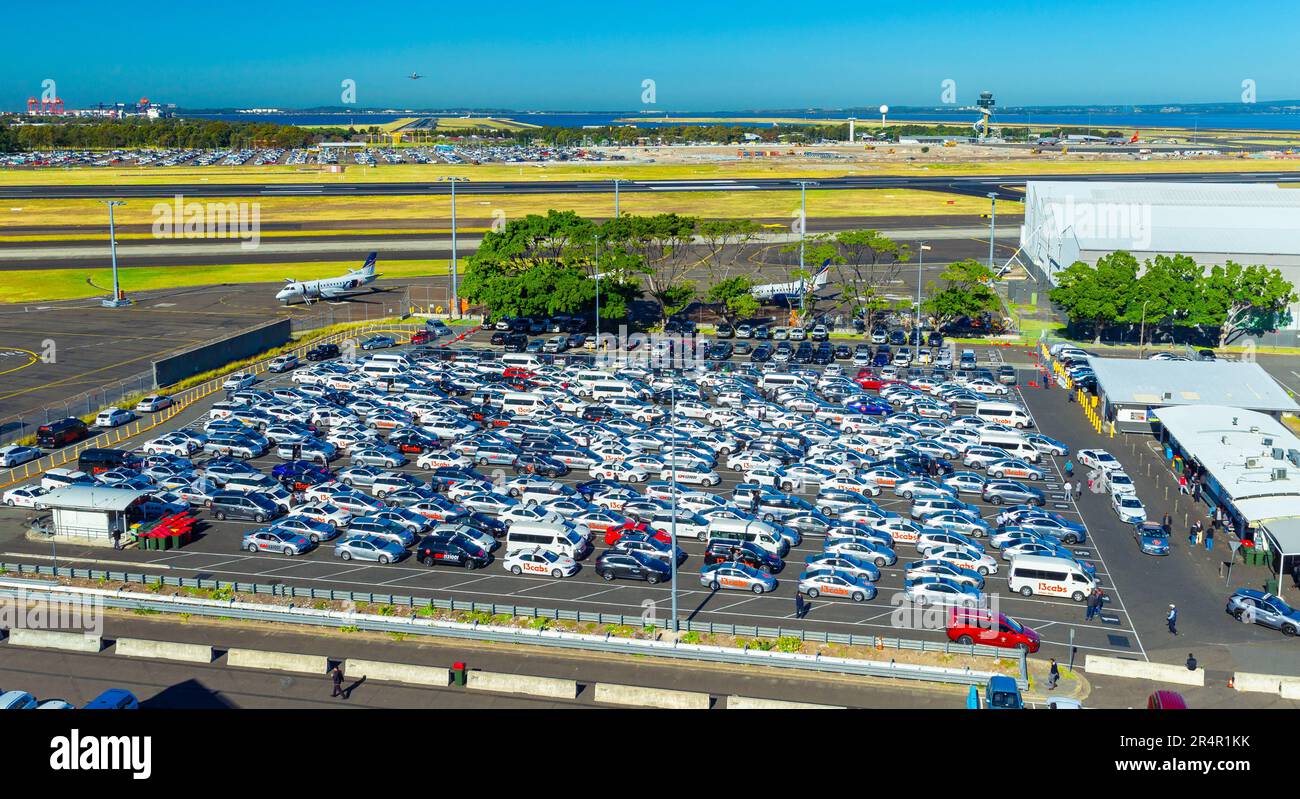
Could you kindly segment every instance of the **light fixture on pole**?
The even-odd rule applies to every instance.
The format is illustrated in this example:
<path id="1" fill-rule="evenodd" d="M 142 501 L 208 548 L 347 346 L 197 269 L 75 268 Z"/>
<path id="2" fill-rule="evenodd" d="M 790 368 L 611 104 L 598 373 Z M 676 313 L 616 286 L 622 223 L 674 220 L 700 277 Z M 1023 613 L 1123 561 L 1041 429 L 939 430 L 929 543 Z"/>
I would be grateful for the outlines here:
<path id="1" fill-rule="evenodd" d="M 599 353 L 600 343 L 600 305 L 599 300 L 600 276 L 601 278 L 599 257 L 600 253 L 600 237 L 598 232 L 595 237 L 595 261 L 594 265 L 595 293 L 595 332 L 597 353 Z"/>
<path id="2" fill-rule="evenodd" d="M 917 289 L 916 310 L 916 318 L 915 327 L 918 337 L 917 346 L 920 347 L 919 334 L 921 327 L 921 306 L 922 304 L 921 295 L 923 276 L 923 264 L 924 252 L 930 249 L 929 245 L 923 240 L 919 242 L 918 255 Z"/>
<path id="3" fill-rule="evenodd" d="M 449 180 L 451 187 L 451 261 L 450 266 L 451 286 L 451 311 L 454 316 L 459 317 L 457 246 L 456 190 L 457 176 L 450 176 Z"/>
<path id="4" fill-rule="evenodd" d="M 126 204 L 121 200 L 101 201 L 108 206 L 110 221 L 110 247 L 113 277 L 113 283 L 112 296 L 101 303 L 104 307 L 124 307 L 130 305 L 131 301 L 124 298 L 120 289 L 116 247 L 114 208 Z"/>
<path id="5" fill-rule="evenodd" d="M 996 224 L 996 206 L 997 192 L 991 192 L 987 194 L 991 201 L 990 228 L 988 268 L 992 271 L 994 260 L 994 247 Z"/>

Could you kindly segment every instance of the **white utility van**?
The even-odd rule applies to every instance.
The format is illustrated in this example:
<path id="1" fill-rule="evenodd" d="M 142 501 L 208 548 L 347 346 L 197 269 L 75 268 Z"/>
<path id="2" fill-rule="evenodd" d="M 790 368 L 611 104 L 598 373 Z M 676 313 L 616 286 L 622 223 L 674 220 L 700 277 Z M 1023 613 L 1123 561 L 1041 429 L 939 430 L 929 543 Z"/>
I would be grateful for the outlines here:
<path id="1" fill-rule="evenodd" d="M 1033 421 L 1027 412 L 1019 406 L 1008 402 L 989 401 L 976 403 L 974 415 L 978 418 L 1018 428 L 1034 427 Z"/>
<path id="2" fill-rule="evenodd" d="M 591 550 L 591 544 L 578 532 L 562 524 L 519 522 L 510 525 L 506 536 L 505 549 L 509 553 L 516 550 L 538 548 L 577 560 L 586 556 Z"/>
<path id="3" fill-rule="evenodd" d="M 1057 596 L 1069 596 L 1073 601 L 1082 602 L 1093 590 L 1097 583 L 1086 574 L 1077 562 L 1063 558 L 1049 556 L 1023 555 L 1012 558 L 1008 573 L 1009 589 L 1026 597 L 1034 595 Z"/>

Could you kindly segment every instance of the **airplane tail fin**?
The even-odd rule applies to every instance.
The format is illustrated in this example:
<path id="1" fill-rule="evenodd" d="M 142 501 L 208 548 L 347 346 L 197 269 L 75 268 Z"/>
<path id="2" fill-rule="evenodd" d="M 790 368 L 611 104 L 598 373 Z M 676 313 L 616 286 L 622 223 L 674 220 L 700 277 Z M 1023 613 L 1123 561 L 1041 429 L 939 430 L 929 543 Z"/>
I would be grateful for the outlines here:
<path id="1" fill-rule="evenodd" d="M 821 267 L 814 277 L 813 284 L 813 288 L 817 289 L 825 286 L 828 281 L 831 267 L 831 259 L 827 258 L 823 263 Z"/>
<path id="2" fill-rule="evenodd" d="M 367 276 L 373 276 L 376 268 L 377 252 L 371 252 L 362 266 L 355 271 L 358 273 Z"/>
<path id="3" fill-rule="evenodd" d="M 1139 142 L 1139 135 L 1136 130 L 1133 135 L 1128 142 L 1131 144 Z"/>

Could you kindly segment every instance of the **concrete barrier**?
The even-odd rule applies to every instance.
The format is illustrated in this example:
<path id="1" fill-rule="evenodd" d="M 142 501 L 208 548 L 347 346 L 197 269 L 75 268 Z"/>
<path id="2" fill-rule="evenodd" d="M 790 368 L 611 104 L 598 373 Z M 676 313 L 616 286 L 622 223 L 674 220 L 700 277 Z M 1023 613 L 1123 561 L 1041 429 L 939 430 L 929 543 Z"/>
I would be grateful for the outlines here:
<path id="1" fill-rule="evenodd" d="M 324 676 L 328 670 L 328 658 L 321 656 L 304 655 L 289 653 L 242 649 L 229 649 L 227 653 L 227 664 L 232 667 L 285 671 L 319 675 Z"/>
<path id="2" fill-rule="evenodd" d="M 668 709 L 683 709 L 706 710 L 710 708 L 710 694 L 703 693 L 660 689 L 604 683 L 598 683 L 595 687 L 595 702 L 600 703 Z"/>
<path id="3" fill-rule="evenodd" d="M 1242 672 L 1235 672 L 1233 679 L 1233 686 L 1235 690 L 1242 692 L 1256 692 L 1274 694 L 1280 694 L 1289 683 L 1300 688 L 1300 677 L 1283 675 L 1278 675 Z"/>
<path id="4" fill-rule="evenodd" d="M 578 689 L 576 681 L 571 680 L 479 671 L 469 671 L 466 676 L 466 688 L 499 693 L 519 694 L 569 700 L 576 699 Z"/>
<path id="5" fill-rule="evenodd" d="M 347 679 L 364 678 L 426 686 L 447 687 L 450 683 L 450 669 L 407 664 L 353 659 L 347 659 L 344 664 L 343 670 Z"/>
<path id="6" fill-rule="evenodd" d="M 1086 658 L 1084 669 L 1089 675 L 1099 675 L 1143 679 L 1159 682 L 1196 686 L 1205 686 L 1205 674 L 1204 669 L 1189 670 L 1184 666 L 1099 656 L 1089 654 Z"/>
<path id="7" fill-rule="evenodd" d="M 1280 694 L 1283 699 L 1300 701 L 1300 681 L 1287 681 L 1280 684 Z"/>
<path id="8" fill-rule="evenodd" d="M 9 631 L 9 643 L 14 646 L 54 649 L 81 652 L 98 653 L 102 648 L 102 639 L 97 636 L 90 636 L 82 633 L 14 628 Z"/>
<path id="9" fill-rule="evenodd" d="M 181 661 L 208 664 L 213 660 L 213 648 L 209 645 L 177 643 L 142 639 L 120 638 L 115 642 L 115 654 L 120 656 Z"/>
<path id="10" fill-rule="evenodd" d="M 775 700 L 732 695 L 727 697 L 726 709 L 785 709 L 796 710 L 810 709 L 845 710 L 845 707 L 781 700 Z"/>

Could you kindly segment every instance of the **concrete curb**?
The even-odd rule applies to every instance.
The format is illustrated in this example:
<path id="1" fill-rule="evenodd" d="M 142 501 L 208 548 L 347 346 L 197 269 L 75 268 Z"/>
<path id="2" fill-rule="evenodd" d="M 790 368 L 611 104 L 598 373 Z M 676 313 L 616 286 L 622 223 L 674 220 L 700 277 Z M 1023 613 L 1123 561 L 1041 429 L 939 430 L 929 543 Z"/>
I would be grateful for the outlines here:
<path id="1" fill-rule="evenodd" d="M 1192 671 L 1183 666 L 1090 655 L 1086 656 L 1084 670 L 1090 674 L 1152 680 L 1152 681 L 1197 686 L 1205 686 L 1205 672 L 1202 667 Z"/>
<path id="2" fill-rule="evenodd" d="M 13 646 L 53 649 L 80 652 L 98 653 L 103 649 L 101 637 L 87 635 L 80 633 L 14 628 L 9 631 L 9 644 Z"/>
<path id="3" fill-rule="evenodd" d="M 366 678 L 384 681 L 436 687 L 447 687 L 450 683 L 450 671 L 445 668 L 432 667 L 408 664 L 354 659 L 346 659 L 343 670 L 347 678 Z"/>
<path id="4" fill-rule="evenodd" d="M 115 641 L 115 652 L 118 656 L 170 660 L 208 664 L 213 660 L 213 649 L 210 645 L 190 644 L 140 639 L 120 638 Z"/>
<path id="5" fill-rule="evenodd" d="M 649 688 L 606 683 L 598 683 L 595 687 L 594 700 L 598 703 L 667 709 L 709 710 L 710 705 L 710 694 L 703 693 Z"/>
<path id="6" fill-rule="evenodd" d="M 576 700 L 578 688 L 576 681 L 571 680 L 479 671 L 469 671 L 466 676 L 466 687 L 472 690 L 477 690 L 511 694 L 520 694 L 550 698 Z"/>
<path id="7" fill-rule="evenodd" d="M 775 700 L 731 695 L 726 698 L 726 709 L 775 709 L 804 710 L 845 710 L 844 706 L 836 706 L 780 700 Z"/>
<path id="8" fill-rule="evenodd" d="M 1254 692 L 1281 695 L 1285 698 L 1295 698 L 1300 695 L 1300 677 L 1292 676 L 1242 672 L 1235 672 L 1233 678 L 1233 686 L 1236 691 L 1243 692 Z M 1293 696 L 1286 697 L 1288 687 L 1292 690 Z"/>
<path id="9" fill-rule="evenodd" d="M 227 664 L 232 667 L 295 672 L 324 676 L 328 670 L 328 659 L 324 656 L 315 656 L 245 649 L 228 649 L 227 654 Z"/>

